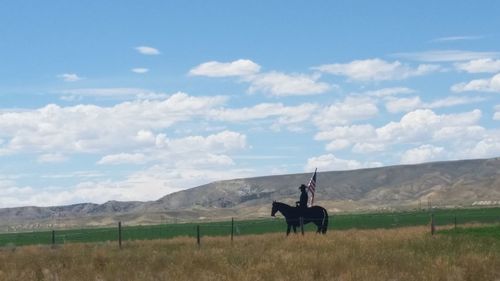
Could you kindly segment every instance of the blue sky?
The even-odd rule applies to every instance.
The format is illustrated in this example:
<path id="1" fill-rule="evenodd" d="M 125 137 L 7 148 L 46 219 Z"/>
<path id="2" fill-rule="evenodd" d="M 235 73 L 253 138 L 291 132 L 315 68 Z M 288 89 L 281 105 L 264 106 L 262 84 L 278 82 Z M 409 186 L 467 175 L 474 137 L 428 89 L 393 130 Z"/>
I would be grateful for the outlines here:
<path id="1" fill-rule="evenodd" d="M 500 35 L 498 31 L 500 4 L 494 1 L 241 1 L 11 1 L 0 4 L 0 201 L 0 207 L 31 205 L 41 206 L 113 200 L 153 200 L 169 193 L 217 180 L 274 174 L 351 169 L 446 160 L 494 157 L 500 156 Z"/>

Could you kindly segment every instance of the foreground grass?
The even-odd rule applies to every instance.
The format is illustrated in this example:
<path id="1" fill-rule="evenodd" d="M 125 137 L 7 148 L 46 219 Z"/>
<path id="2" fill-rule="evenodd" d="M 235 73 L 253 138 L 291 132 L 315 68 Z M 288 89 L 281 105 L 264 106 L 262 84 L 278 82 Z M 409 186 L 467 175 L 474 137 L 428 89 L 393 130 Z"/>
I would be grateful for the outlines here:
<path id="1" fill-rule="evenodd" d="M 249 235 L 236 238 L 231 245 L 229 237 L 203 237 L 201 248 L 196 247 L 195 238 L 183 237 L 166 240 L 128 241 L 120 251 L 114 243 L 80 243 L 63 245 L 53 249 L 46 246 L 30 246 L 15 248 L 3 248 L 0 252 L 0 280 L 500 280 L 500 240 L 495 238 L 452 235 L 441 235 L 429 236 L 427 227 L 409 227 L 394 229 L 332 231 L 325 236 L 308 233 L 304 236 L 294 235 L 287 238 L 282 234 Z"/>

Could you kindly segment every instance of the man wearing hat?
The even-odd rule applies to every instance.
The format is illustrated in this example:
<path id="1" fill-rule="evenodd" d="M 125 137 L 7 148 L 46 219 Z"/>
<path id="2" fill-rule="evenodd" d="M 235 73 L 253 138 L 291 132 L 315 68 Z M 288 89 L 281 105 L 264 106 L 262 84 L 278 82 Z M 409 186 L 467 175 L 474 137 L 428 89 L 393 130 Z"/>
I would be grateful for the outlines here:
<path id="1" fill-rule="evenodd" d="M 308 199 L 308 195 L 306 189 L 307 187 L 303 184 L 298 188 L 301 190 L 300 201 L 298 201 L 296 202 L 296 206 L 303 210 L 307 208 Z"/>

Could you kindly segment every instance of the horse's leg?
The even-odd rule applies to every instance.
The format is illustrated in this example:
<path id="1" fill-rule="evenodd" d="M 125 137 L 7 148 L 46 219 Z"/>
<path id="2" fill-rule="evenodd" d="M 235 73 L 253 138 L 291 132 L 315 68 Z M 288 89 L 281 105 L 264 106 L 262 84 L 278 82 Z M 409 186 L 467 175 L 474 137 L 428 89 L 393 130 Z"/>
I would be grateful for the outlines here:
<path id="1" fill-rule="evenodd" d="M 295 234 L 297 233 L 296 229 L 296 225 L 293 225 L 293 230 Z"/>
<path id="2" fill-rule="evenodd" d="M 287 230 L 286 235 L 288 236 L 290 232 L 291 228 L 291 226 L 289 223 L 287 226 Z"/>

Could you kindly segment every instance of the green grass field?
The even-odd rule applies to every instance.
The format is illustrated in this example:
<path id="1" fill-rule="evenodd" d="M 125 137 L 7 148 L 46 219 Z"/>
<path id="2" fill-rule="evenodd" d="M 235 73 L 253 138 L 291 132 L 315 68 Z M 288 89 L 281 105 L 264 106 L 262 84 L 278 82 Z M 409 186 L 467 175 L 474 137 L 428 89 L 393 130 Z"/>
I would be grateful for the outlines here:
<path id="1" fill-rule="evenodd" d="M 475 238 L 487 238 L 500 239 L 500 225 L 489 225 L 491 226 L 469 227 L 465 228 L 461 227 L 457 227 L 456 229 L 449 229 L 440 231 L 440 234 L 444 234 L 454 236 L 467 236 Z"/>
<path id="2" fill-rule="evenodd" d="M 330 215 L 329 231 L 352 229 L 368 229 L 391 228 L 428 225 L 430 221 L 430 213 L 425 211 L 415 212 L 381 213 Z M 199 224 L 201 236 L 229 236 L 231 232 L 231 221 L 226 222 L 213 222 L 169 224 L 142 226 L 122 226 L 122 237 L 123 241 L 132 240 L 141 240 L 162 239 L 183 236 L 196 237 L 196 229 Z M 437 226 L 444 225 L 455 225 L 455 220 L 458 225 L 468 223 L 495 223 L 500 222 L 500 208 L 485 208 L 481 209 L 434 210 L 435 223 Z M 118 227 L 112 228 L 94 228 L 63 230 L 56 230 L 55 235 L 56 244 L 83 242 L 102 242 L 118 240 Z M 247 220 L 242 221 L 234 220 L 234 235 L 262 234 L 264 233 L 283 232 L 287 229 L 283 218 L 275 219 Z M 25 245 L 52 244 L 52 231 L 38 232 L 10 233 L 0 234 L 0 247 L 8 245 L 21 246 Z M 314 225 L 310 224 L 305 227 L 305 231 L 315 231 Z M 460 229 L 455 233 L 461 233 L 469 230 Z M 499 229 L 495 229 L 496 233 L 500 233 Z"/>

